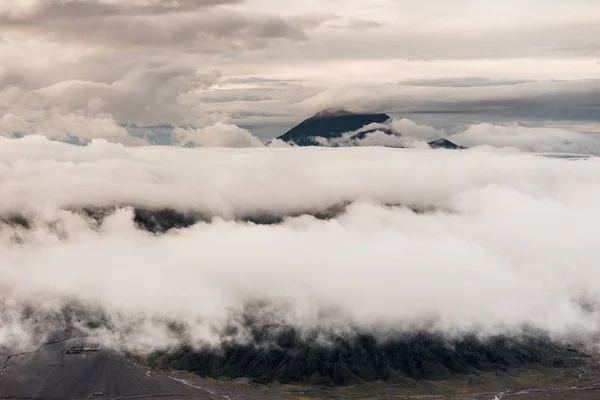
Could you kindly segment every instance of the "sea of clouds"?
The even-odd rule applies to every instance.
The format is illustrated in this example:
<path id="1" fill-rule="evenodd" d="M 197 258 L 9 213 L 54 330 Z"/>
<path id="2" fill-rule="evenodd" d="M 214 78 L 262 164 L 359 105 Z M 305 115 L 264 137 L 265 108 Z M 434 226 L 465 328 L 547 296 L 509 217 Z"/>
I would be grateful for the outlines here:
<path id="1" fill-rule="evenodd" d="M 244 331 L 240 318 L 254 303 L 264 321 L 306 329 L 389 331 L 430 330 L 455 335 L 470 331 L 484 336 L 536 328 L 558 338 L 568 335 L 592 336 L 600 329 L 598 306 L 600 298 L 600 249 L 597 228 L 600 224 L 600 158 L 563 159 L 485 147 L 459 151 L 370 147 L 338 148 L 187 148 L 160 146 L 129 147 L 96 139 L 83 147 L 32 135 L 19 139 L 0 139 L 0 347 L 28 347 L 71 325 L 99 337 L 105 344 L 142 353 L 186 343 L 195 346 L 219 343 L 222 332 L 233 325 Z M 134 223 L 134 207 L 155 210 L 166 208 L 205 216 L 204 222 L 158 234 L 141 229 Z M 250 216 L 269 215 L 284 219 L 269 225 L 248 222 Z M 110 210 L 100 223 L 79 210 L 92 208 Z M 325 219 L 312 216 L 342 204 L 344 211 Z"/>
<path id="2" fill-rule="evenodd" d="M 444 138 L 462 146 L 471 147 L 489 146 L 517 151 L 543 153 L 600 154 L 600 140 L 597 134 L 583 133 L 573 129 L 562 127 L 533 126 L 521 124 L 517 122 L 500 125 L 481 123 L 466 126 L 461 129 L 449 131 L 445 129 L 417 123 L 407 118 L 392 119 L 386 123 L 368 125 L 356 131 L 343 134 L 337 138 L 317 138 L 318 145 L 329 147 L 376 146 L 419 148 L 428 149 L 428 142 Z M 248 130 L 227 122 L 219 122 L 201 127 L 187 126 L 154 126 L 146 127 L 130 126 L 119 124 L 111 114 L 96 114 L 92 116 L 83 114 L 55 114 L 41 118 L 24 118 L 8 112 L 0 118 L 0 137 L 17 138 L 28 136 L 43 136 L 52 140 L 84 145 L 98 138 L 128 146 L 145 146 L 158 144 L 185 147 L 221 147 L 236 148 L 265 147 L 263 143 Z M 266 143 L 267 147 L 286 147 L 290 144 L 277 139 Z M 355 139 L 356 134 L 369 131 L 367 134 Z M 385 132 L 396 132 L 391 135 Z"/>

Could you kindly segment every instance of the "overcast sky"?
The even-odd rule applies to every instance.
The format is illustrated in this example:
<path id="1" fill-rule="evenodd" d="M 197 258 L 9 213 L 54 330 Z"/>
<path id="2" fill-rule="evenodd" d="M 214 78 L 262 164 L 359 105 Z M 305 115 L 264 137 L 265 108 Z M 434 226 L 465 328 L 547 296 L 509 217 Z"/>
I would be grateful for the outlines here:
<path id="1" fill-rule="evenodd" d="M 600 99 L 600 2 L 595 0 L 308 0 L 286 3 L 276 0 L 1 0 L 0 5 L 0 117 L 10 114 L 34 122 L 75 115 L 82 118 L 109 117 L 120 123 L 192 125 L 203 127 L 222 121 L 247 128 L 266 140 L 320 109 L 332 107 L 380 111 L 440 125 L 488 121 L 536 121 L 540 124 L 562 124 L 589 132 L 599 131 Z"/>

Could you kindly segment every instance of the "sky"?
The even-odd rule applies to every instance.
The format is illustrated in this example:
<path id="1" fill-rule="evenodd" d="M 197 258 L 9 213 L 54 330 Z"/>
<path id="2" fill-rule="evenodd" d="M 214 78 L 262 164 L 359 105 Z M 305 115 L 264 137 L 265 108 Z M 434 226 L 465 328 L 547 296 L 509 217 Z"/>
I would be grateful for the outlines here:
<path id="1" fill-rule="evenodd" d="M 17 132 L 69 138 L 75 129 L 81 138 L 103 137 L 130 145 L 141 144 L 119 129 L 123 123 L 147 126 L 166 124 L 202 129 L 220 124 L 229 132 L 236 127 L 247 130 L 264 143 L 312 114 L 326 108 L 344 108 L 357 111 L 376 111 L 449 130 L 478 123 L 515 123 L 566 128 L 580 132 L 599 132 L 600 88 L 599 2 L 592 0 L 449 0 L 338 0 L 286 2 L 271 0 L 2 0 L 0 12 L 0 129 L 5 136 Z"/>

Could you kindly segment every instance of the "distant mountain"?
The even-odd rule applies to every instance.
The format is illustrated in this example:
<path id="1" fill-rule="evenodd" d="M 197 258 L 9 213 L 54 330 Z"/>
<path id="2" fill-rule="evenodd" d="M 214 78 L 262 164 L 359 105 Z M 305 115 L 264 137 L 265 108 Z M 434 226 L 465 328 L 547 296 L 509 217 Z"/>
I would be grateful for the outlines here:
<path id="1" fill-rule="evenodd" d="M 442 138 L 434 141 L 429 142 L 428 144 L 431 148 L 438 149 L 442 148 L 445 149 L 452 149 L 456 150 L 461 149 L 466 149 L 466 147 L 460 146 L 446 139 Z"/>
<path id="2" fill-rule="evenodd" d="M 386 135 L 398 137 L 402 136 L 401 132 L 395 131 L 390 125 L 366 130 L 360 129 L 372 124 L 387 124 L 391 121 L 391 117 L 384 113 L 354 113 L 344 110 L 325 110 L 311 117 L 277 138 L 282 141 L 300 146 L 319 146 L 328 141 L 334 146 L 344 147 L 357 145 L 359 141 L 365 140 L 370 135 L 376 132 L 381 132 Z M 446 139 L 442 138 L 428 143 L 433 149 L 464 149 L 464 147 L 457 145 Z M 342 138 L 343 134 L 360 131 L 339 142 L 331 143 L 332 139 Z M 382 145 L 393 147 L 402 147 L 398 142 L 392 140 L 393 144 L 387 143 Z"/>
<path id="3" fill-rule="evenodd" d="M 318 145 L 314 138 L 320 138 L 329 139 L 341 137 L 343 133 L 355 131 L 367 125 L 374 123 L 384 123 L 392 118 L 388 115 L 383 113 L 373 114 L 352 113 L 344 110 L 327 110 L 317 114 L 301 123 L 278 138 L 286 142 L 292 142 L 299 146 L 307 146 Z"/>

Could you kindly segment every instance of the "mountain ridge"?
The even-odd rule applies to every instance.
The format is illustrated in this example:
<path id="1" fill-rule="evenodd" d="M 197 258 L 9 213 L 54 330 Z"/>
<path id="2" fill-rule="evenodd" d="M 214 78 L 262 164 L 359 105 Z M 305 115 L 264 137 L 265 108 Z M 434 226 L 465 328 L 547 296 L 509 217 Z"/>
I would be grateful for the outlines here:
<path id="1" fill-rule="evenodd" d="M 392 119 L 389 115 L 382 113 L 371 114 L 365 113 L 354 113 L 344 110 L 335 110 L 329 109 L 320 112 L 307 119 L 277 138 L 278 139 L 288 143 L 292 142 L 299 146 L 310 146 L 318 145 L 314 138 L 323 138 L 327 139 L 338 138 L 347 132 L 355 131 L 367 125 L 374 123 L 383 123 Z"/>
<path id="2" fill-rule="evenodd" d="M 341 109 L 325 109 L 306 119 L 275 139 L 297 146 L 326 146 L 328 142 L 338 139 L 343 139 L 333 145 L 337 147 L 355 146 L 359 141 L 364 140 L 370 135 L 376 132 L 380 132 L 390 137 L 403 137 L 402 133 L 395 130 L 389 123 L 393 119 L 387 113 L 356 113 Z M 465 149 L 465 147 L 457 145 L 445 138 L 441 138 L 427 142 L 432 149 Z M 363 131 L 362 129 L 374 124 L 383 125 L 388 124 L 388 126 L 371 128 Z M 403 148 L 402 144 L 394 145 L 387 144 L 383 146 Z M 345 134 L 353 133 L 344 143 Z"/>

